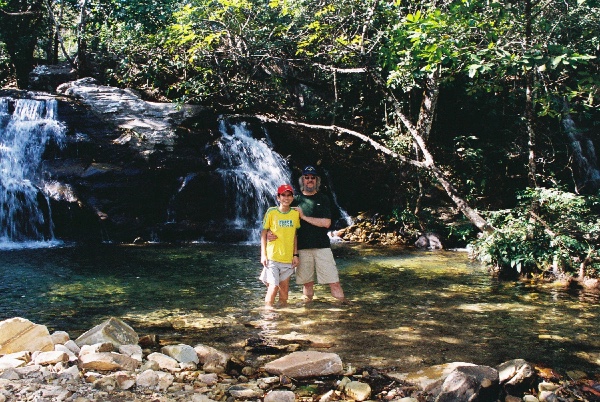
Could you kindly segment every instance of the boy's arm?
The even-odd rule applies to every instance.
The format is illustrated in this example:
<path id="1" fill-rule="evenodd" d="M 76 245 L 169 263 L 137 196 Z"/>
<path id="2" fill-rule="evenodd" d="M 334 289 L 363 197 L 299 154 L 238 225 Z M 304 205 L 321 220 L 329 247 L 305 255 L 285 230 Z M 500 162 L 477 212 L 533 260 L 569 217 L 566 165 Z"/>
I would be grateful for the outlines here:
<path id="1" fill-rule="evenodd" d="M 261 264 L 266 267 L 268 262 L 267 256 L 266 253 L 267 235 L 268 229 L 263 229 L 261 232 Z"/>

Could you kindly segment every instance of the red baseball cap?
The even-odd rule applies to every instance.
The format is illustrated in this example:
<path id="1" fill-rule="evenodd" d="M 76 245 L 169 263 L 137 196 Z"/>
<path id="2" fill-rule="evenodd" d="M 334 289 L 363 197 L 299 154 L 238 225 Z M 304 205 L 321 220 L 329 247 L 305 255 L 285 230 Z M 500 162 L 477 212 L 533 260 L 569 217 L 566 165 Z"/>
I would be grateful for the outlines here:
<path id="1" fill-rule="evenodd" d="M 291 185 L 287 184 L 283 184 L 278 187 L 277 194 L 280 195 L 285 192 L 289 190 L 292 194 L 293 196 L 294 192 L 294 191 Z"/>

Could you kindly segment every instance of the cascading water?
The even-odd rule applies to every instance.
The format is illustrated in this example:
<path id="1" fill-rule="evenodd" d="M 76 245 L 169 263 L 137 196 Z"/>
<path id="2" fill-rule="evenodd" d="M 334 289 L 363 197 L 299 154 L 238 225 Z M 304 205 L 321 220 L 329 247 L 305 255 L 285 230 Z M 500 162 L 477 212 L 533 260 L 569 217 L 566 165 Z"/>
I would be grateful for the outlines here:
<path id="1" fill-rule="evenodd" d="M 53 100 L 41 100 L 0 98 L 0 246 L 5 248 L 21 244 L 25 246 L 38 242 L 54 241 L 53 228 L 48 197 L 40 190 L 43 186 L 40 170 L 43 154 L 49 141 L 55 141 L 59 146 L 64 142 L 65 128 L 56 118 L 57 102 Z"/>
<path id="2" fill-rule="evenodd" d="M 575 164 L 576 171 L 575 180 L 578 193 L 595 194 L 600 188 L 600 170 L 598 167 L 594 145 L 591 139 L 577 129 L 574 122 L 568 113 L 563 118 L 563 127 L 570 141 L 573 152 L 573 157 Z"/>
<path id="3" fill-rule="evenodd" d="M 264 214 L 269 207 L 276 205 L 276 192 L 279 185 L 290 182 L 291 173 L 284 159 L 278 154 L 272 150 L 272 145 L 266 131 L 263 139 L 255 139 L 245 123 L 230 123 L 221 119 L 220 128 L 222 135 L 218 145 L 221 152 L 222 161 L 221 165 L 217 170 L 222 176 L 227 194 L 226 205 L 227 218 L 225 223 L 229 230 L 247 232 L 245 237 L 249 243 L 257 243 L 260 238 L 260 227 Z"/>

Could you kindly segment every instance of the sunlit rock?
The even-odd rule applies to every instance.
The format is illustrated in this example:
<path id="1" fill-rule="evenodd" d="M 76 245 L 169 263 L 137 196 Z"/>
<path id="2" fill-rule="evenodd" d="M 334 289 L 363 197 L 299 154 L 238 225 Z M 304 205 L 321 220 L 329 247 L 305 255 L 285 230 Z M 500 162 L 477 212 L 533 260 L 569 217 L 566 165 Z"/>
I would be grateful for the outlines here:
<path id="1" fill-rule="evenodd" d="M 191 346 L 183 344 L 177 345 L 170 345 L 164 346 L 161 350 L 162 353 L 173 358 L 181 363 L 185 363 L 192 362 L 198 364 L 199 362 L 199 358 L 195 350 Z"/>
<path id="2" fill-rule="evenodd" d="M 68 355 L 68 361 L 72 362 L 76 362 L 78 360 L 78 356 L 65 346 L 61 344 L 56 344 L 55 347 L 55 351 L 64 353 Z"/>
<path id="3" fill-rule="evenodd" d="M 140 362 L 141 364 L 143 357 L 143 352 L 142 348 L 138 345 L 120 345 L 118 351 L 119 349 L 119 353 L 123 354 L 132 358 Z"/>
<path id="4" fill-rule="evenodd" d="M 31 356 L 29 352 L 22 351 L 24 352 L 19 352 L 5 355 L 0 358 L 0 371 L 5 370 L 11 368 L 15 368 L 24 366 L 31 360 Z"/>
<path id="5" fill-rule="evenodd" d="M 369 384 L 357 381 L 351 381 L 345 385 L 344 390 L 345 394 L 356 401 L 363 401 L 368 400 L 370 396 L 372 391 Z"/>
<path id="6" fill-rule="evenodd" d="M 69 334 L 67 332 L 63 331 L 56 331 L 51 334 L 51 336 L 52 340 L 55 345 L 60 344 L 64 344 L 70 340 Z"/>
<path id="7" fill-rule="evenodd" d="M 340 374 L 343 372 L 342 362 L 339 356 L 334 353 L 327 353 L 311 351 L 305 351 L 301 352 L 295 352 L 266 364 L 264 367 L 266 371 L 272 374 L 276 374 L 283 375 L 294 378 L 305 378 L 317 376 Z"/>
<path id="8" fill-rule="evenodd" d="M 155 352 L 147 356 L 148 361 L 154 361 L 158 363 L 160 368 L 171 371 L 177 371 L 180 369 L 178 361 L 171 357 L 161 353 Z"/>
<path id="9" fill-rule="evenodd" d="M 117 385 L 120 389 L 125 390 L 132 388 L 136 383 L 136 377 L 133 373 L 122 371 L 120 371 L 113 374 L 114 377 Z"/>
<path id="10" fill-rule="evenodd" d="M 76 344 L 80 346 L 85 345 L 92 345 L 98 343 L 110 342 L 117 347 L 121 345 L 132 344 L 137 344 L 139 340 L 139 335 L 127 324 L 118 318 L 112 317 L 111 318 L 87 331 L 75 340 Z"/>
<path id="11" fill-rule="evenodd" d="M 538 377 L 533 365 L 522 359 L 515 359 L 503 363 L 496 367 L 499 373 L 499 379 L 500 383 L 509 395 L 521 396 L 532 387 L 537 380 Z"/>
<path id="12" fill-rule="evenodd" d="M 432 366 L 425 369 L 414 372 L 405 373 L 389 372 L 387 375 L 391 378 L 410 383 L 415 385 L 424 391 L 434 394 L 438 393 L 443 382 L 450 373 L 458 367 L 465 366 L 475 366 L 474 364 L 462 362 L 454 362 Z"/>
<path id="13" fill-rule="evenodd" d="M 262 396 L 263 392 L 259 389 L 252 386 L 242 385 L 235 385 L 228 388 L 228 392 L 232 397 L 241 399 L 245 399 L 258 398 Z"/>
<path id="14" fill-rule="evenodd" d="M 139 365 L 139 361 L 136 360 L 124 355 L 112 352 L 105 352 L 103 353 L 92 353 L 81 355 L 79 364 L 80 368 L 90 370 L 108 371 L 121 370 L 125 370 L 134 371 Z"/>
<path id="15" fill-rule="evenodd" d="M 152 370 L 148 369 L 139 374 L 136 379 L 136 386 L 142 388 L 154 388 L 158 385 L 159 379 L 158 373 Z"/>
<path id="16" fill-rule="evenodd" d="M 20 317 L 16 317 L 0 322 L 0 354 L 8 354 L 23 351 L 52 351 L 54 348 L 54 344 L 46 326 L 35 324 L 28 320 Z"/>
<path id="17" fill-rule="evenodd" d="M 43 352 L 38 354 L 35 359 L 35 364 L 42 365 L 46 365 L 55 364 L 61 362 L 69 362 L 69 356 L 67 353 L 60 351 L 49 351 L 47 352 Z"/>
<path id="18" fill-rule="evenodd" d="M 66 379 L 67 381 L 80 380 L 82 376 L 80 371 L 78 367 L 76 366 L 72 366 L 62 370 L 59 374 L 59 378 L 62 379 Z"/>
<path id="19" fill-rule="evenodd" d="M 434 233 L 425 233 L 418 238 L 414 244 L 416 248 L 434 250 L 440 249 L 444 249 L 442 243 L 438 235 Z"/>
<path id="20" fill-rule="evenodd" d="M 282 390 L 274 390 L 270 392 L 264 397 L 264 402 L 294 402 L 295 400 L 295 395 L 292 391 Z"/>
<path id="21" fill-rule="evenodd" d="M 164 372 L 160 371 L 162 372 L 157 372 L 158 377 L 157 390 L 165 391 L 166 390 L 172 385 L 174 381 L 174 376 L 170 373 Z"/>
<path id="22" fill-rule="evenodd" d="M 224 372 L 230 359 L 229 355 L 214 348 L 203 344 L 199 344 L 194 347 L 194 349 L 198 356 L 200 362 L 203 366 L 204 371 L 211 373 L 220 373 Z"/>
<path id="23" fill-rule="evenodd" d="M 94 353 L 113 352 L 115 349 L 112 343 L 108 342 L 103 342 L 105 343 L 97 343 L 90 345 L 82 345 L 82 346 L 79 353 L 80 356 L 87 354 Z"/>
<path id="24" fill-rule="evenodd" d="M 441 391 L 435 400 L 436 402 L 487 401 L 496 400 L 500 390 L 498 372 L 496 369 L 486 366 L 462 366 L 457 368 L 449 374 L 442 384 Z"/>

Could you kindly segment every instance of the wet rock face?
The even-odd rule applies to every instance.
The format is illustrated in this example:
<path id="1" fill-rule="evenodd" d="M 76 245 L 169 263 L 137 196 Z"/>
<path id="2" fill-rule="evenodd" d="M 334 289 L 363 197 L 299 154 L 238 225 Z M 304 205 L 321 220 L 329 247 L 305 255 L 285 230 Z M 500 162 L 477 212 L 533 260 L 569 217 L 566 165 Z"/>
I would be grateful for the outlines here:
<path id="1" fill-rule="evenodd" d="M 66 241 L 107 242 L 125 243 L 151 241 L 167 242 L 203 240 L 234 242 L 247 240 L 245 231 L 224 231 L 223 222 L 232 215 L 222 177 L 217 170 L 221 162 L 218 140 L 221 136 L 218 116 L 211 111 L 197 106 L 147 102 L 133 90 L 102 86 L 89 77 L 57 85 L 56 92 L 0 91 L 0 96 L 58 99 L 57 117 L 67 128 L 65 144 L 48 144 L 44 154 L 42 191 L 50 198 L 55 237 Z M 317 139 L 308 133 L 289 135 L 289 131 L 268 127 L 275 150 L 289 161 L 290 167 L 297 167 L 314 160 L 329 160 L 332 167 L 329 182 L 341 183 L 336 188 L 345 204 L 353 202 L 366 203 L 362 198 L 358 199 L 355 185 L 353 176 L 340 173 L 349 169 L 350 154 L 341 159 L 338 149 L 322 145 L 315 146 Z M 375 189 L 361 187 L 361 193 L 368 194 L 384 208 L 384 202 Z M 382 182 L 371 173 L 357 175 L 369 178 L 371 184 Z M 248 124 L 259 133 L 266 128 L 260 124 Z M 322 155 L 310 150 L 323 150 Z M 389 242 L 398 237 L 394 234 Z"/>
<path id="2" fill-rule="evenodd" d="M 29 76 L 29 89 L 36 90 L 53 92 L 59 85 L 76 79 L 76 72 L 70 65 L 67 64 L 63 65 L 42 65 L 35 67 Z"/>
<path id="3" fill-rule="evenodd" d="M 29 92 L 11 93 L 0 93 L 0 96 L 41 97 L 55 97 L 58 101 L 57 117 L 68 129 L 64 146 L 49 144 L 45 151 L 43 165 L 43 190 L 50 198 L 54 227 L 54 236 L 61 240 L 131 242 L 136 239 L 151 240 L 165 236 L 165 240 L 196 240 L 201 236 L 209 219 L 218 218 L 219 209 L 213 206 L 222 205 L 223 189 L 219 187 L 219 176 L 207 162 L 204 149 L 218 134 L 216 127 L 217 118 L 201 108 L 176 109 L 174 105 L 151 104 L 140 99 L 134 92 L 100 86 L 88 80 L 80 80 L 77 89 L 66 84 L 68 96 Z M 186 187 L 182 189 L 182 184 L 187 177 Z"/>

